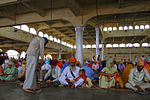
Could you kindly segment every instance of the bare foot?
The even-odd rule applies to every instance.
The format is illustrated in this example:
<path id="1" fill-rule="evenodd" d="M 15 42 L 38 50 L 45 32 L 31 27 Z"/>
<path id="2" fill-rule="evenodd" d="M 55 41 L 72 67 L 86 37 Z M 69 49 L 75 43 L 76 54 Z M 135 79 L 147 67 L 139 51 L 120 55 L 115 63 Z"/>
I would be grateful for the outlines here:
<path id="1" fill-rule="evenodd" d="M 18 85 L 23 86 L 24 83 L 21 83 Z"/>

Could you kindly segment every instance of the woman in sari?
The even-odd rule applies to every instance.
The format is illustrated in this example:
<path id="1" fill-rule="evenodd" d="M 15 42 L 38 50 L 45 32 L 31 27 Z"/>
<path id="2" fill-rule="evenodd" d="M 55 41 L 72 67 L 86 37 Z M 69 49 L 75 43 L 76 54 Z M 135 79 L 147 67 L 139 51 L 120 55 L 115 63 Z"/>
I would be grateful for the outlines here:
<path id="1" fill-rule="evenodd" d="M 110 61 L 107 61 L 105 69 L 104 67 L 100 73 L 99 82 L 99 87 L 102 88 L 110 88 L 115 86 L 115 80 L 114 76 L 116 76 L 117 72 L 117 70 L 114 66 L 114 65 L 113 61 L 109 60 Z"/>
<path id="2" fill-rule="evenodd" d="M 0 80 L 7 81 L 14 81 L 17 77 L 17 69 L 14 64 L 13 62 L 9 62 L 8 64 L 8 68 L 5 70 L 3 74 L 1 74 L 0 79 Z"/>

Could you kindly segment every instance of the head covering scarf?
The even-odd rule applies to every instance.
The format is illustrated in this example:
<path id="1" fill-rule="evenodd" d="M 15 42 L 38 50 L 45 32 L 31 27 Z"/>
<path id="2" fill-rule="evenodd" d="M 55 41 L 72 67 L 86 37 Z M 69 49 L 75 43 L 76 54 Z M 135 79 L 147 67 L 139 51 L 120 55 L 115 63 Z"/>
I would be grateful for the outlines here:
<path id="1" fill-rule="evenodd" d="M 110 70 L 115 66 L 111 67 L 110 64 L 110 63 L 114 63 L 113 62 L 112 60 L 108 60 L 106 64 L 106 67 Z"/>
<path id="2" fill-rule="evenodd" d="M 56 66 L 57 64 L 57 60 L 50 60 L 50 64 Z"/>
<path id="3" fill-rule="evenodd" d="M 15 63 L 15 66 L 19 66 L 19 64 L 17 60 Z"/>
<path id="4" fill-rule="evenodd" d="M 46 60 L 45 62 L 46 64 L 50 64 L 49 60 Z"/>
<path id="5" fill-rule="evenodd" d="M 76 62 L 76 58 L 73 57 L 69 59 L 69 64 L 73 63 L 71 62 Z"/>
<path id="6" fill-rule="evenodd" d="M 144 61 L 140 59 L 138 61 L 138 66 L 144 66 Z"/>
<path id="7" fill-rule="evenodd" d="M 61 68 L 61 70 L 63 66 L 61 60 L 58 64 L 57 62 L 57 66 Z"/>
<path id="8" fill-rule="evenodd" d="M 8 64 L 12 65 L 12 67 L 16 67 L 15 66 L 14 62 L 10 61 Z"/>
<path id="9" fill-rule="evenodd" d="M 80 64 L 80 61 L 76 61 L 76 64 Z"/>

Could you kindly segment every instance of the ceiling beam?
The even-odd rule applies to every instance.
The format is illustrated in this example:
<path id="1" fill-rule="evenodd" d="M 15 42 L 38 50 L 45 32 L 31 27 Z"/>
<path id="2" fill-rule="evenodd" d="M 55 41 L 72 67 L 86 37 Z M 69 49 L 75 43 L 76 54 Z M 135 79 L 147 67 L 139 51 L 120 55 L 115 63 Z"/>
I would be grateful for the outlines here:
<path id="1" fill-rule="evenodd" d="M 25 42 L 26 43 L 30 43 L 34 38 L 32 34 L 23 34 L 23 31 L 14 32 L 14 28 L 12 27 L 6 27 L 8 28 L 4 27 L 6 28 L 0 28 L 0 36 L 3 37 L 11 39 L 18 41 Z M 47 48 L 51 48 L 54 49 L 59 50 L 59 44 L 55 43 L 51 41 L 50 40 L 46 46 Z M 72 52 L 72 49 L 64 46 L 63 45 L 62 50 L 68 52 Z"/>
<path id="2" fill-rule="evenodd" d="M 21 3 L 24 5 L 28 8 L 34 11 L 40 15 L 42 17 L 46 16 L 46 11 L 42 9 L 39 7 L 35 6 L 35 4 L 34 3 L 26 2 L 22 0 Z"/>
<path id="3" fill-rule="evenodd" d="M 140 42 L 141 43 L 139 44 L 144 43 L 145 40 L 149 38 L 147 36 L 143 38 Z"/>
<path id="4" fill-rule="evenodd" d="M 80 7 L 76 0 L 65 0 L 65 3 L 68 8 L 76 15 L 79 15 L 80 13 Z"/>
<path id="5" fill-rule="evenodd" d="M 15 14 L 14 13 L 10 13 L 9 11 L 9 13 L 5 10 L 1 11 L 3 10 L 0 11 L 0 16 L 3 16 L 9 19 L 14 21 L 15 20 Z M 14 23 L 15 23 L 16 22 L 14 22 Z"/>
<path id="6" fill-rule="evenodd" d="M 136 38 L 136 35 L 131 41 L 132 44 Z"/>
<path id="7" fill-rule="evenodd" d="M 123 6 L 122 5 L 124 0 L 118 0 L 118 8 L 122 8 Z"/>

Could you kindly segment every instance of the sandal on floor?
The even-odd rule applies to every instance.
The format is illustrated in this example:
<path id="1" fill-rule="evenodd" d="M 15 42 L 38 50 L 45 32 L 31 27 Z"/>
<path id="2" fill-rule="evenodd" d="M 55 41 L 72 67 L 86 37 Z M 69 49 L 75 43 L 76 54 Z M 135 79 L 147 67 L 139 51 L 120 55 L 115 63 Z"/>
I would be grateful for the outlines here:
<path id="1" fill-rule="evenodd" d="M 30 89 L 23 89 L 25 92 L 29 93 L 33 93 L 35 92 Z"/>

